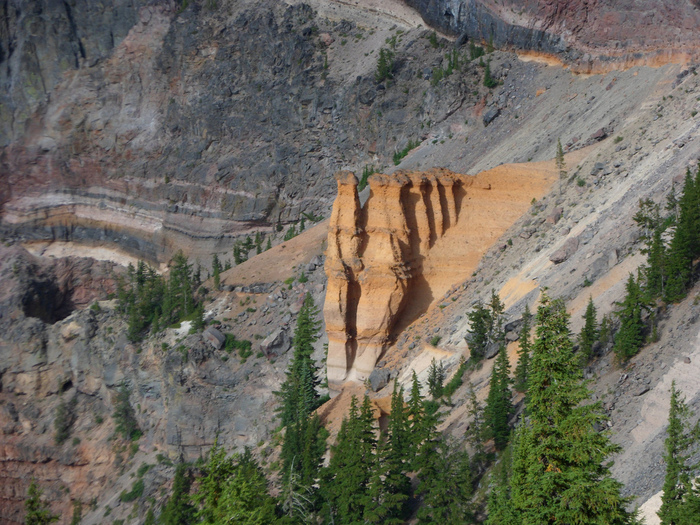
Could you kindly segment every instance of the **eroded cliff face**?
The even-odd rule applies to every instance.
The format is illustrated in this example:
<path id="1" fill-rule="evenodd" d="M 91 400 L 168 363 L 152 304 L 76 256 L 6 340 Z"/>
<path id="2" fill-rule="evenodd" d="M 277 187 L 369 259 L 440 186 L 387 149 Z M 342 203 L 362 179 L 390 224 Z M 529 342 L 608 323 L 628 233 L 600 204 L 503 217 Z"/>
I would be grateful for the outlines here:
<path id="1" fill-rule="evenodd" d="M 670 63 L 684 63 L 697 58 L 700 47 L 697 30 L 700 25 L 700 13 L 696 2 L 678 2 L 674 0 L 617 1 L 611 0 L 509 0 L 502 2 L 491 0 L 407 0 L 408 4 L 418 10 L 429 24 L 464 40 L 469 39 L 493 43 L 496 47 L 556 56 L 577 72 L 602 72 L 644 64 L 655 65 Z"/>
<path id="2" fill-rule="evenodd" d="M 326 269 L 328 284 L 324 313 L 329 342 L 327 363 L 329 384 L 337 389 L 346 381 L 364 381 L 401 332 L 443 297 L 453 285 L 463 282 L 476 267 L 482 255 L 527 208 L 532 198 L 539 198 L 554 180 L 551 162 L 535 165 L 506 165 L 472 176 L 460 175 L 445 169 L 434 169 L 424 172 L 398 171 L 391 175 L 374 175 L 369 178 L 370 195 L 364 207 L 360 207 L 355 174 L 346 171 L 337 173 L 338 194 L 334 206 L 329 227 Z"/>

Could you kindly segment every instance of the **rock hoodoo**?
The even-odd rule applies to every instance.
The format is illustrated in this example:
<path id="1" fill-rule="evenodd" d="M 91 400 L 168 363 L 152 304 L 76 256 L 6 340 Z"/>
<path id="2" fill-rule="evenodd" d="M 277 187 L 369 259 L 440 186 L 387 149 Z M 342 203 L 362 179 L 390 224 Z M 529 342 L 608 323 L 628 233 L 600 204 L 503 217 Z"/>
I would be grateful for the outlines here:
<path id="1" fill-rule="evenodd" d="M 397 172 L 391 175 L 378 174 L 369 178 L 370 197 L 362 208 L 357 190 L 358 181 L 353 173 L 345 171 L 337 173 L 338 193 L 330 220 L 326 266 L 328 284 L 324 313 L 329 341 L 327 365 L 329 385 L 337 389 L 344 381 L 363 381 L 368 378 L 379 358 L 385 354 L 398 334 L 437 301 L 456 283 L 463 282 L 473 271 L 482 255 L 528 207 L 532 198 L 541 196 L 553 180 L 551 169 L 544 169 L 544 163 L 537 170 L 530 165 L 501 166 L 474 176 L 460 175 L 445 169 L 435 169 L 425 172 Z"/>

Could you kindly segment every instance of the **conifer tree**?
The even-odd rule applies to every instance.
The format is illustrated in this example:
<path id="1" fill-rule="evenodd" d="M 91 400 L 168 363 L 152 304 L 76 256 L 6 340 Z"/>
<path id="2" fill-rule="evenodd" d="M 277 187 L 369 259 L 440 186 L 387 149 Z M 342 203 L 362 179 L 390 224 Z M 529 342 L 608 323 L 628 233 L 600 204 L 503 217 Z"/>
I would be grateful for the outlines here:
<path id="1" fill-rule="evenodd" d="M 662 237 L 663 233 L 663 228 L 659 225 L 653 232 L 647 255 L 647 264 L 643 271 L 645 280 L 645 295 L 646 301 L 650 303 L 665 294 L 665 286 L 668 280 L 667 257 L 668 257 L 665 245 Z"/>
<path id="2" fill-rule="evenodd" d="M 262 237 L 259 231 L 257 231 L 255 237 L 256 254 L 258 254 L 262 253 Z"/>
<path id="3" fill-rule="evenodd" d="M 434 357 L 428 371 L 428 385 L 429 391 L 433 399 L 436 399 L 442 396 L 445 377 L 445 371 L 442 362 L 438 363 Z"/>
<path id="4" fill-rule="evenodd" d="M 382 438 L 377 450 L 377 460 L 370 486 L 369 496 L 372 502 L 366 510 L 364 517 L 368 523 L 397 524 L 404 523 L 407 511 L 407 502 L 410 495 L 411 487 L 410 479 L 404 473 L 410 447 L 409 423 L 407 409 L 404 403 L 403 390 L 395 381 L 391 404 L 391 412 L 386 434 Z"/>
<path id="5" fill-rule="evenodd" d="M 643 331 L 644 333 L 644 324 L 641 317 L 642 311 L 646 306 L 643 300 L 643 295 L 638 281 L 630 273 L 626 286 L 626 296 L 622 303 L 619 303 L 621 310 L 616 313 L 621 322 L 620 328 L 615 335 L 614 351 L 619 360 L 624 361 L 637 354 L 644 342 Z"/>
<path id="6" fill-rule="evenodd" d="M 271 241 L 271 237 L 268 236 L 267 243 L 265 249 L 266 251 L 271 249 L 272 247 Z"/>
<path id="7" fill-rule="evenodd" d="M 189 493 L 192 480 L 187 471 L 187 466 L 183 463 L 179 463 L 176 468 L 175 476 L 173 482 L 173 492 L 164 507 L 158 520 L 159 525 L 187 525 L 195 523 L 195 510 L 190 501 L 190 497 Z"/>
<path id="8" fill-rule="evenodd" d="M 662 505 L 658 512 L 662 525 L 692 525 L 696 524 L 700 515 L 700 494 L 696 484 L 699 465 L 690 463 L 691 458 L 697 450 L 698 441 L 700 437 L 700 429 L 697 424 L 691 428 L 689 421 L 692 413 L 677 389 L 674 380 L 672 384 L 668 427 L 665 448 L 664 460 L 666 464 L 666 472 L 662 498 Z"/>
<path id="9" fill-rule="evenodd" d="M 579 335 L 579 350 L 581 357 L 581 364 L 586 366 L 592 357 L 593 346 L 598 338 L 597 312 L 591 296 L 589 296 L 589 301 L 585 312 L 583 316 L 584 321 L 584 325 Z"/>
<path id="10" fill-rule="evenodd" d="M 514 388 L 519 392 L 524 393 L 527 389 L 527 379 L 529 370 L 529 366 L 531 346 L 530 338 L 531 334 L 531 325 L 532 315 L 528 305 L 526 304 L 522 319 L 522 324 L 519 336 L 519 356 L 515 371 Z"/>
<path id="11" fill-rule="evenodd" d="M 52 513 L 45 503 L 41 501 L 42 490 L 39 488 L 34 479 L 32 479 L 29 486 L 24 506 L 25 508 L 25 525 L 40 525 L 49 524 L 60 520 L 60 516 Z"/>
<path id="12" fill-rule="evenodd" d="M 682 194 L 679 200 L 679 212 L 674 232 L 668 250 L 668 277 L 664 295 L 664 299 L 669 302 L 676 302 L 684 297 L 691 277 L 692 263 L 694 252 L 694 246 L 698 244 L 697 230 L 698 226 L 698 189 L 688 169 L 686 176 Z"/>
<path id="13" fill-rule="evenodd" d="M 521 525 L 522 521 L 518 517 L 511 504 L 511 496 L 510 481 L 512 466 L 512 444 L 505 448 L 498 464 L 494 467 L 491 477 L 490 490 L 487 501 L 487 514 L 486 525 Z"/>
<path id="14" fill-rule="evenodd" d="M 485 423 L 488 430 L 487 438 L 493 438 L 496 449 L 500 451 L 507 445 L 510 433 L 508 422 L 513 407 L 511 402 L 512 394 L 510 388 L 511 380 L 509 376 L 510 368 L 505 346 L 501 345 L 500 349 L 492 370 L 489 392 L 485 412 Z"/>
<path id="15" fill-rule="evenodd" d="M 366 509 L 371 503 L 369 490 L 375 462 L 374 453 L 376 442 L 372 424 L 373 420 L 369 400 L 366 395 L 361 410 L 357 404 L 357 399 L 353 396 L 348 418 L 343 420 L 336 445 L 333 449 L 329 466 L 322 474 L 322 484 L 321 488 L 326 504 L 326 511 L 329 523 L 346 524 L 362 522 Z"/>
<path id="16" fill-rule="evenodd" d="M 564 154 L 560 138 L 557 141 L 557 146 L 555 160 L 556 169 L 559 176 L 560 182 L 560 194 L 563 183 L 567 176 L 566 164 L 565 161 Z"/>
<path id="17" fill-rule="evenodd" d="M 487 307 L 480 302 L 478 302 L 473 310 L 467 314 L 470 324 L 469 333 L 466 339 L 470 349 L 470 354 L 473 359 L 478 361 L 484 357 L 488 348 L 492 344 L 498 344 L 502 343 L 504 339 L 503 324 L 503 316 L 504 306 L 497 294 L 492 289 L 491 298 Z"/>
<path id="18" fill-rule="evenodd" d="M 422 475 L 419 490 L 422 500 L 418 513 L 418 524 L 431 524 L 438 523 L 448 525 L 462 525 L 466 523 L 473 523 L 473 515 L 470 503 L 472 492 L 472 483 L 469 457 L 466 452 L 457 450 L 443 441 L 439 441 L 436 445 L 435 453 L 431 457 L 431 465 L 427 472 Z"/>
<path id="19" fill-rule="evenodd" d="M 220 275 L 222 268 L 217 254 L 215 253 L 212 259 L 212 270 L 214 281 L 214 285 L 216 290 L 220 290 Z"/>
<path id="20" fill-rule="evenodd" d="M 624 508 L 628 501 L 620 495 L 622 485 L 611 477 L 607 461 L 610 455 L 619 451 L 620 447 L 612 443 L 604 432 L 597 432 L 595 426 L 605 421 L 599 404 L 581 404 L 589 398 L 589 392 L 582 381 L 582 372 L 570 339 L 567 314 L 562 301 L 552 301 L 543 293 L 542 305 L 538 308 L 536 336 L 534 343 L 528 387 L 528 412 L 531 419 L 519 427 L 513 453 L 513 473 L 511 481 L 512 505 L 519 519 L 526 524 L 564 524 L 615 525 L 633 523 L 633 516 Z"/>

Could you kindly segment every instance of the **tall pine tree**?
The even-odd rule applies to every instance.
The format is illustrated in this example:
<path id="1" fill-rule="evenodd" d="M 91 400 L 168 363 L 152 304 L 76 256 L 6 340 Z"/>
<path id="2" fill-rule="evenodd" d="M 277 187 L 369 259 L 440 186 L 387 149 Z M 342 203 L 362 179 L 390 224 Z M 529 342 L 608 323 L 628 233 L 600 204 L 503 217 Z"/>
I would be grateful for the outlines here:
<path id="1" fill-rule="evenodd" d="M 647 307 L 644 301 L 643 294 L 638 281 L 630 273 L 626 286 L 626 295 L 622 303 L 619 303 L 620 309 L 616 314 L 620 320 L 621 324 L 620 328 L 615 335 L 614 344 L 614 351 L 619 360 L 624 361 L 637 354 L 644 342 L 644 331 L 645 327 L 642 318 L 642 310 Z"/>
<path id="2" fill-rule="evenodd" d="M 588 364 L 592 357 L 593 350 L 593 346 L 598 339 L 597 311 L 594 304 L 591 296 L 589 296 L 589 301 L 585 312 L 583 316 L 584 321 L 584 325 L 579 335 L 579 349 L 581 364 L 584 366 Z"/>
<path id="3" fill-rule="evenodd" d="M 519 519 L 528 524 L 618 525 L 632 523 L 634 518 L 624 507 L 628 501 L 620 495 L 622 484 L 611 477 L 607 461 L 610 455 L 619 451 L 620 447 L 613 444 L 605 433 L 597 432 L 595 427 L 604 421 L 599 404 L 583 404 L 589 397 L 589 392 L 582 381 L 582 372 L 570 338 L 567 314 L 562 301 L 552 301 L 543 293 L 542 303 L 538 310 L 536 331 L 528 390 L 528 411 L 531 419 L 519 427 L 514 450 L 513 471 L 511 482 L 512 504 Z"/>
<path id="4" fill-rule="evenodd" d="M 506 348 L 502 344 L 492 370 L 489 392 L 485 412 L 485 421 L 488 432 L 487 438 L 492 438 L 497 450 L 503 450 L 508 442 L 510 431 L 508 423 L 512 410 L 512 394 L 510 389 L 511 381 L 509 374 L 510 368 Z"/>
<path id="5" fill-rule="evenodd" d="M 674 380 L 672 384 L 668 427 L 665 448 L 664 460 L 666 464 L 666 472 L 662 498 L 662 506 L 658 512 L 662 525 L 695 525 L 700 515 L 700 496 L 696 484 L 696 477 L 700 466 L 690 463 L 691 458 L 697 450 L 698 441 L 700 437 L 700 429 L 697 424 L 691 428 L 689 421 L 692 413 L 677 389 Z"/>
<path id="6" fill-rule="evenodd" d="M 531 334 L 531 329 L 532 315 L 528 305 L 526 304 L 522 319 L 523 319 L 519 337 L 519 343 L 518 360 L 515 371 L 514 388 L 519 392 L 524 393 L 527 389 L 527 378 L 528 378 L 531 344 L 530 340 Z"/>

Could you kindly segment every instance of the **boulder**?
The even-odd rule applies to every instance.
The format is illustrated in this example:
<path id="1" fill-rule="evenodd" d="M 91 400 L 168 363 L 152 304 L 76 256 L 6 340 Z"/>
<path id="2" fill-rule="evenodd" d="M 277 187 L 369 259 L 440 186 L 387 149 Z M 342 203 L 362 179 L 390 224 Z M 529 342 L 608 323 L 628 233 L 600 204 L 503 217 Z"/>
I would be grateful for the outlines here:
<path id="1" fill-rule="evenodd" d="M 275 358 L 280 356 L 287 352 L 291 347 L 291 342 L 285 330 L 277 329 L 261 342 L 261 350 L 265 353 L 268 358 Z"/>
<path id="2" fill-rule="evenodd" d="M 214 349 L 218 350 L 222 348 L 225 342 L 226 338 L 219 330 L 213 327 L 208 327 L 203 333 L 204 340 L 208 342 Z"/>
<path id="3" fill-rule="evenodd" d="M 577 250 L 579 245 L 578 237 L 574 237 L 567 240 L 562 247 L 555 251 L 550 257 L 549 260 L 555 264 L 559 264 L 564 262 L 570 258 Z"/>
<path id="4" fill-rule="evenodd" d="M 374 369 L 371 373 L 368 379 L 370 387 L 373 392 L 377 392 L 387 385 L 391 377 L 390 371 L 386 369 Z"/>

